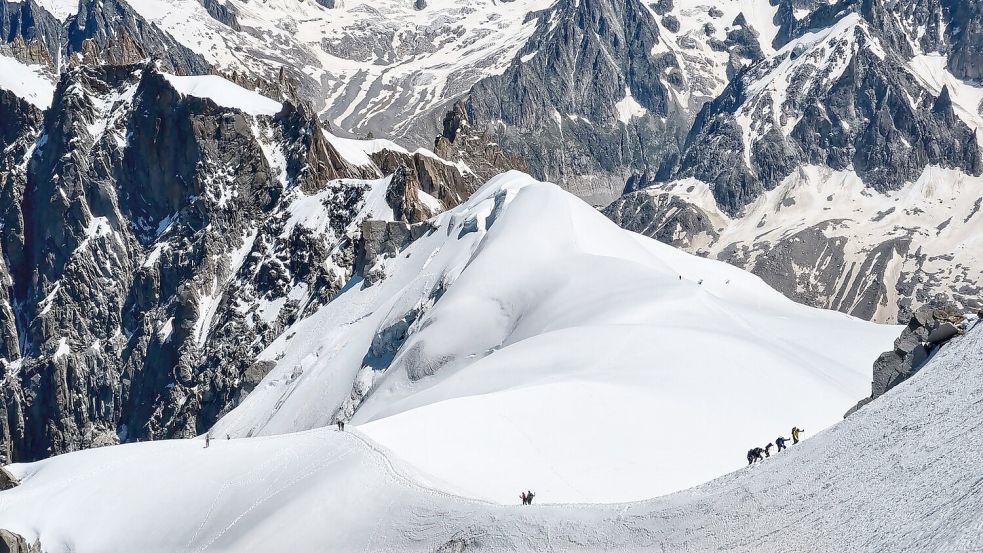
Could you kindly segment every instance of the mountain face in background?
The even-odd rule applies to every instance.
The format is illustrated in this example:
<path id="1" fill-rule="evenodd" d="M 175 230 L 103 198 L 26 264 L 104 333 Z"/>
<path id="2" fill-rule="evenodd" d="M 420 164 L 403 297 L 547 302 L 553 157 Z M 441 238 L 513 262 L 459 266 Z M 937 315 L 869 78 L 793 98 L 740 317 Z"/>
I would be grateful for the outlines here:
<path id="1" fill-rule="evenodd" d="M 430 153 L 410 153 L 393 144 L 364 144 L 327 134 L 308 108 L 273 101 L 216 76 L 186 77 L 169 74 L 156 65 L 81 65 L 64 71 L 44 111 L 8 92 L 0 91 L 3 119 L 3 279 L 5 286 L 0 321 L 5 376 L 0 430 L 7 459 L 32 459 L 58 452 L 114 442 L 197 434 L 259 382 L 266 372 L 254 357 L 288 324 L 327 303 L 353 273 L 360 220 L 373 208 L 398 219 L 424 219 L 468 196 L 477 186 L 473 178 Z M 383 177 L 382 165 L 399 176 L 385 179 L 382 194 L 371 207 L 367 191 Z"/>
<path id="2" fill-rule="evenodd" d="M 487 179 L 513 168 L 559 184 L 600 208 L 619 225 L 698 254 L 746 268 L 794 300 L 879 321 L 903 320 L 921 304 L 942 301 L 978 308 L 983 276 L 983 177 L 979 129 L 983 122 L 983 17 L 979 0 L 919 1 L 730 0 L 718 2 L 609 0 L 415 1 L 180 0 L 0 2 L 0 278 L 0 356 L 2 362 L 0 437 L 7 460 L 27 460 L 100 444 L 200 434 L 242 401 L 275 364 L 259 355 L 292 326 L 331 302 L 353 277 L 378 281 L 377 260 L 390 258 L 430 230 L 428 219 L 467 200 Z"/>
<path id="3" fill-rule="evenodd" d="M 979 65 L 979 2 L 886 2 L 873 1 L 794 6 L 792 19 L 781 16 L 789 11 L 780 6 L 775 21 L 783 23 L 774 41 L 775 53 L 736 74 L 719 96 L 703 106 L 687 136 L 678 164 L 646 179 L 605 209 L 622 226 L 749 269 L 796 300 L 882 321 L 905 320 L 919 304 L 942 300 L 978 308 L 983 273 L 977 229 L 983 222 L 979 213 L 983 166 L 979 134 L 983 92 L 964 60 L 974 56 Z"/>

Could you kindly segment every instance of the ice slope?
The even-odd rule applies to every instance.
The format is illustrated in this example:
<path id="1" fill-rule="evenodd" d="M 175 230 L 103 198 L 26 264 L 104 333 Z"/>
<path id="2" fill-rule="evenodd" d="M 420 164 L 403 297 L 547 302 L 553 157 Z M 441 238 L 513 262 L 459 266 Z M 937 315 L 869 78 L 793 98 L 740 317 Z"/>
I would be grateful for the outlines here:
<path id="1" fill-rule="evenodd" d="M 840 423 L 753 468 L 744 468 L 695 488 L 653 500 L 609 505 L 552 504 L 552 498 L 541 493 L 534 507 L 493 505 L 437 491 L 423 476 L 358 434 L 323 429 L 278 436 L 213 441 L 207 450 L 200 440 L 152 442 L 89 450 L 8 468 L 24 482 L 19 487 L 0 493 L 0 526 L 41 542 L 46 552 L 267 551 L 713 551 L 977 551 L 983 548 L 983 490 L 979 466 L 983 441 L 977 425 L 983 414 L 983 326 L 979 325 L 964 338 L 952 342 L 914 377 Z"/>
<path id="2" fill-rule="evenodd" d="M 739 467 L 749 446 L 765 443 L 797 424 L 814 431 L 832 424 L 869 390 L 869 363 L 892 342 L 898 330 L 795 304 L 746 273 L 722 263 L 697 258 L 620 229 L 580 199 L 517 172 L 495 178 L 465 204 L 436 218 L 434 231 L 369 271 L 386 277 L 370 287 L 356 280 L 328 305 L 287 329 L 259 358 L 276 364 L 263 382 L 213 429 L 216 436 L 272 435 L 320 427 L 342 417 L 422 470 L 439 475 L 457 492 L 502 502 L 512 502 L 517 489 L 531 486 L 560 501 L 613 501 L 638 499 L 684 488 Z"/>
<path id="3" fill-rule="evenodd" d="M 38 108 L 43 110 L 49 107 L 53 97 L 55 85 L 40 66 L 29 65 L 7 56 L 0 54 L 0 89 L 8 90 Z"/>

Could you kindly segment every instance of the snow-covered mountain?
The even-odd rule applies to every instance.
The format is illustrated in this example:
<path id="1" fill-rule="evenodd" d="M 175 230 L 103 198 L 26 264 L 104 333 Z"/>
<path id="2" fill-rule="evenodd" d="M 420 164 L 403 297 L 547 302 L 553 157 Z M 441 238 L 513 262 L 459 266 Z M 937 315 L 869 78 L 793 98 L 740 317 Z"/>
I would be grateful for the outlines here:
<path id="1" fill-rule="evenodd" d="M 506 423 L 564 417 L 553 429 L 570 441 L 595 430 L 590 419 L 605 423 L 607 432 L 631 434 L 614 449 L 601 442 L 577 452 L 595 465 L 593 476 L 625 489 L 658 487 L 675 473 L 656 453 L 668 428 L 684 428 L 691 439 L 687 448 L 665 447 L 679 466 L 697 463 L 712 449 L 736 470 L 744 449 L 722 448 L 731 430 L 749 422 L 744 443 L 761 443 L 788 430 L 757 418 L 774 402 L 782 407 L 779 417 L 804 416 L 815 406 L 796 406 L 816 385 L 831 386 L 845 374 L 832 359 L 821 373 L 808 367 L 812 358 L 773 357 L 781 350 L 756 348 L 757 340 L 723 366 L 688 369 L 667 350 L 662 365 L 648 370 L 623 366 L 628 349 L 613 341 L 584 343 L 593 355 L 555 361 L 577 367 L 543 379 L 530 356 L 513 357 L 512 349 L 541 355 L 561 343 L 585 340 L 575 328 L 548 330 L 470 360 L 450 360 L 414 383 L 396 357 L 361 405 L 378 418 L 337 433 L 333 428 L 246 438 L 215 435 L 206 449 L 202 439 L 133 444 L 91 450 L 9 467 L 21 484 L 0 494 L 0 524 L 53 553 L 67 551 L 324 549 L 342 551 L 674 550 L 678 551 L 977 550 L 983 498 L 974 475 L 983 446 L 975 427 L 982 413 L 983 328 L 977 323 L 964 337 L 953 340 L 914 377 L 824 432 L 807 426 L 808 439 L 755 465 L 737 470 L 705 484 L 657 499 L 601 505 L 565 503 L 563 495 L 590 483 L 562 470 L 569 456 L 533 425 Z M 716 335 L 730 345 L 753 333 L 791 338 L 786 355 L 801 353 L 800 344 L 839 341 L 829 353 L 848 357 L 874 325 L 792 304 L 750 276 L 720 263 L 693 258 L 604 224 L 587 207 L 547 185 L 532 183 L 518 189 L 519 178 L 485 188 L 473 201 L 442 217 L 436 229 L 384 263 L 386 278 L 365 289 L 358 285 L 343 293 L 368 299 L 402 283 L 399 267 L 427 261 L 439 268 L 463 250 L 470 262 L 409 330 L 404 350 L 447 354 L 424 337 L 469 317 L 465 309 L 441 312 L 442 304 L 477 306 L 488 330 L 527 303 L 501 294 L 525 269 L 520 263 L 499 269 L 494 279 L 483 263 L 499 260 L 504 241 L 526 238 L 509 230 L 546 201 L 565 204 L 554 229 L 568 231 L 567 245 L 538 264 L 557 275 L 569 267 L 560 260 L 594 263 L 608 287 L 628 291 L 636 280 L 665 279 L 662 287 L 624 321 L 612 316 L 626 311 L 620 301 L 595 316 L 588 296 L 566 310 L 561 326 L 577 319 L 633 337 L 648 328 L 686 333 L 691 324 L 645 324 L 651 309 L 698 318 L 709 308 L 719 320 L 739 314 L 748 319 Z M 555 464 L 552 471 L 522 473 L 503 485 L 539 491 L 533 507 L 477 500 L 457 493 L 459 481 L 483 486 L 468 461 L 434 475 L 407 461 L 420 438 L 433 448 L 429 461 L 417 444 L 417 459 L 435 469 L 449 452 L 476 460 L 497 445 L 496 460 L 522 454 Z M 264 422 L 248 402 L 227 417 L 227 430 L 305 424 L 289 415 L 307 394 L 308 414 L 323 405 L 309 395 L 317 380 L 338 364 L 321 363 L 324 351 L 295 370 L 292 382 L 269 380 L 271 391 L 284 393 L 283 409 Z M 611 260 L 588 254 L 600 237 L 577 234 L 577 216 L 609 229 L 607 237 L 624 241 Z M 624 395 L 628 392 L 677 398 L 666 419 L 624 409 L 647 403 Z M 549 299 L 590 286 L 570 280 L 550 287 L 543 308 L 557 309 Z M 689 418 L 685 398 L 714 399 L 720 408 Z M 509 329 L 520 334 L 549 322 L 528 311 Z M 372 405 L 374 392 L 389 395 L 405 414 L 387 413 Z M 619 375 L 644 383 L 648 372 L 658 374 L 662 387 L 621 387 Z M 608 394 L 589 374 L 603 370 L 613 375 Z M 783 387 L 768 378 L 773 363 L 785 364 Z M 594 391 L 588 397 L 563 393 L 565 383 Z M 451 343 L 451 347 L 483 341 L 482 332 Z M 495 478 L 495 466 L 481 462 L 480 478 Z M 425 412 L 443 405 L 439 428 Z M 419 296 L 415 293 L 389 297 L 404 306 Z M 632 457 L 651 439 L 653 457 Z M 687 352 L 698 357 L 721 355 L 706 347 Z M 775 321 L 777 315 L 787 326 L 762 328 L 759 320 Z M 598 413 L 598 397 L 618 400 Z M 485 424 L 500 417 L 507 426 L 490 430 Z M 469 415 L 499 408 L 494 419 Z M 332 350 L 342 353 L 348 344 L 335 341 Z M 483 299 L 493 295 L 502 301 L 492 306 Z M 645 468 L 627 470 L 632 458 Z M 617 278 L 604 273 L 615 265 Z M 293 340 L 306 339 L 299 328 Z"/>
<path id="2" fill-rule="evenodd" d="M 378 0 L 0 0 L 0 463 L 0 522 L 0 545 L 46 551 L 363 550 L 824 550 L 975 549 L 980 506 L 969 468 L 981 448 L 967 430 L 978 407 L 979 328 L 930 357 L 983 303 L 983 149 L 983 6 L 979 0 Z M 793 424 L 808 429 L 807 442 L 744 472 L 744 451 L 787 434 Z M 513 509 L 519 491 L 532 488 L 549 507 Z M 907 329 L 872 323 L 906 321 L 918 309 Z"/>
<path id="3" fill-rule="evenodd" d="M 983 116 L 983 91 L 971 66 L 983 64 L 979 51 L 980 3 L 962 0 L 937 3 L 859 2 L 845 1 L 801 7 L 782 27 L 775 40 L 776 51 L 737 74 L 720 95 L 701 109 L 676 166 L 633 183 L 635 190 L 608 207 L 606 212 L 621 225 L 747 268 L 794 299 L 878 320 L 904 320 L 918 304 L 941 300 L 978 308 L 982 275 L 975 240 L 983 220 L 978 217 L 983 161 L 979 131 Z"/>
<path id="4" fill-rule="evenodd" d="M 434 113 L 441 118 L 449 105 L 483 77 L 501 71 L 535 28 L 528 15 L 550 7 L 554 0 L 475 1 L 463 4 L 452 0 L 314 1 L 292 0 L 243 1 L 239 0 L 136 0 L 126 3 L 127 9 L 172 36 L 181 46 L 199 54 L 215 71 L 274 81 L 281 70 L 297 81 L 300 95 L 314 104 L 320 115 L 334 127 L 349 132 L 399 137 L 418 132 L 412 138 L 430 140 L 441 119 L 427 119 L 424 133 L 415 126 Z M 43 0 L 41 4 L 62 19 L 73 17 L 81 5 L 73 0 Z"/>
<path id="5" fill-rule="evenodd" d="M 215 437 L 269 435 L 316 428 L 347 419 L 383 445 L 466 494 L 509 502 L 524 479 L 532 478 L 559 501 L 605 501 L 640 499 L 695 484 L 735 466 L 735 459 L 721 452 L 740 450 L 762 426 L 779 433 L 787 416 L 816 429 L 830 425 L 869 390 L 869 363 L 898 330 L 795 304 L 764 285 L 759 279 L 723 263 L 699 259 L 618 228 L 577 198 L 517 172 L 497 177 L 463 205 L 435 219 L 412 245 L 366 260 L 367 281 L 354 280 L 330 304 L 288 328 L 257 359 L 273 366 L 263 383 L 211 429 Z M 666 425 L 659 421 L 687 419 L 692 425 Z M 691 436 L 701 426 L 712 440 Z M 621 461 L 608 460 L 609 451 L 620 451 Z M 685 457 L 671 444 L 687 444 Z M 652 470 L 661 477 L 639 483 Z"/>

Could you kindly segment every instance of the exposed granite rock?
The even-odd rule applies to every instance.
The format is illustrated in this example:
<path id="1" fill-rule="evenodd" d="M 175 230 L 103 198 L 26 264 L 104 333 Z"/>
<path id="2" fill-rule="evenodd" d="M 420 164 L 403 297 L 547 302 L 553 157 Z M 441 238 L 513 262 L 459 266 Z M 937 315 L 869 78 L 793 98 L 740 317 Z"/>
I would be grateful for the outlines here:
<path id="1" fill-rule="evenodd" d="M 0 529 L 0 553 L 43 553 L 39 543 L 29 544 L 24 537 L 4 529 Z"/>
<path id="2" fill-rule="evenodd" d="M 408 154 L 392 150 L 384 150 L 373 154 L 372 159 L 383 174 L 394 174 L 390 193 L 386 199 L 397 210 L 396 217 L 412 223 L 419 222 L 440 211 L 457 206 L 479 188 L 481 183 L 473 173 L 461 171 L 459 167 L 446 161 L 421 152 Z M 419 192 L 422 192 L 440 202 L 440 206 L 436 210 L 421 202 Z M 397 199 L 401 195 L 405 199 Z"/>
<path id="3" fill-rule="evenodd" d="M 7 490 L 19 485 L 18 481 L 11 473 L 7 471 L 4 467 L 0 466 L 0 491 Z"/>
<path id="4" fill-rule="evenodd" d="M 789 94 L 789 98 L 798 97 L 801 116 L 788 135 L 779 133 L 774 126 L 752 144 L 745 144 L 734 113 L 742 106 L 743 88 L 751 81 L 736 78 L 721 97 L 707 105 L 699 116 L 676 178 L 691 176 L 713 184 L 714 197 L 723 210 L 734 216 L 764 191 L 772 188 L 802 164 L 822 165 L 837 169 L 853 168 L 869 186 L 880 191 L 893 190 L 916 179 L 927 165 L 959 168 L 974 176 L 983 173 L 983 161 L 975 133 L 954 115 L 947 91 L 921 107 L 911 105 L 905 97 L 925 97 L 925 92 L 915 85 L 910 75 L 882 61 L 869 51 L 862 51 L 854 56 L 844 72 L 825 95 Z M 745 148 L 751 148 L 750 168 L 743 157 Z"/>
<path id="5" fill-rule="evenodd" d="M 62 23 L 33 0 L 25 0 L 21 2 L 13 2 L 9 0 L 0 0 L 0 52 L 6 53 L 25 63 L 43 65 L 55 70 L 66 35 Z"/>
<path id="6" fill-rule="evenodd" d="M 786 40 L 821 25 L 837 29 L 805 51 L 793 50 L 753 66 L 735 78 L 721 95 L 703 108 L 690 132 L 682 159 L 672 178 L 693 177 L 712 184 L 714 197 L 725 212 L 736 216 L 742 208 L 806 163 L 840 170 L 853 169 L 870 187 L 879 191 L 895 190 L 918 177 L 927 165 L 957 168 L 974 175 L 983 174 L 983 158 L 976 133 L 955 115 L 947 88 L 934 97 L 907 71 L 906 61 L 912 54 L 907 39 L 895 37 L 904 31 L 895 28 L 880 1 L 858 3 L 842 2 L 834 7 L 821 5 L 805 20 L 783 26 Z M 789 91 L 779 94 L 759 85 L 777 71 L 788 73 Z M 897 49 L 884 49 L 885 44 L 899 45 Z"/>
<path id="7" fill-rule="evenodd" d="M 556 182 L 597 203 L 606 204 L 621 191 L 630 168 L 656 164 L 676 150 L 687 121 L 675 120 L 681 116 L 664 81 L 679 73 L 679 65 L 673 53 L 658 53 L 659 30 L 651 12 L 638 0 L 581 2 L 562 0 L 552 9 L 540 15 L 537 31 L 505 72 L 476 83 L 466 101 L 468 119 L 475 127 L 485 129 L 506 152 L 526 159 L 534 176 Z M 623 101 L 640 107 L 632 117 L 617 105 Z"/>
<path id="8" fill-rule="evenodd" d="M 361 236 L 358 246 L 356 269 L 364 275 L 366 285 L 372 285 L 386 276 L 376 266 L 378 260 L 387 257 L 394 257 L 413 242 L 434 228 L 430 224 L 425 222 L 414 224 L 398 222 L 375 220 L 367 220 L 362 223 Z"/>
<path id="9" fill-rule="evenodd" d="M 436 138 L 434 150 L 437 155 L 448 161 L 463 161 L 469 170 L 479 181 L 483 182 L 498 174 L 508 170 L 529 171 L 528 161 L 520 156 L 507 153 L 495 142 L 493 133 L 486 129 L 480 132 L 471 125 L 468 117 L 466 105 L 459 100 L 444 117 L 442 133 Z"/>
<path id="10" fill-rule="evenodd" d="M 960 335 L 966 330 L 967 320 L 954 306 L 935 307 L 927 305 L 918 309 L 895 342 L 893 350 L 882 353 L 874 363 L 873 368 L 872 391 L 870 397 L 861 401 L 847 412 L 846 417 L 914 375 L 942 347 L 950 340 Z"/>
<path id="11" fill-rule="evenodd" d="M 353 272 L 360 206 L 364 204 L 366 183 L 334 178 L 360 176 L 323 137 L 316 119 L 306 110 L 288 105 L 276 117 L 252 116 L 205 99 L 177 93 L 153 65 L 75 67 L 64 74 L 41 126 L 38 113 L 0 93 L 1 122 L 20 117 L 24 131 L 41 130 L 3 138 L 12 142 L 10 163 L 26 165 L 25 174 L 9 173 L 0 192 L 16 200 L 4 207 L 3 270 L 9 276 L 8 309 L 0 308 L 3 382 L 0 386 L 0 445 L 7 459 L 21 461 L 115 442 L 197 435 L 238 402 L 263 373 L 255 357 L 289 323 L 329 301 Z M 290 217 L 298 201 L 330 224 L 313 228 Z"/>
<path id="12" fill-rule="evenodd" d="M 398 220 L 410 223 L 418 223 L 426 220 L 437 214 L 433 208 L 420 200 L 420 184 L 415 171 L 408 171 L 404 166 L 399 166 L 391 177 L 386 196 L 387 202 L 392 208 L 395 216 Z"/>
<path id="13" fill-rule="evenodd" d="M 233 5 L 221 2 L 218 0 L 200 0 L 202 5 L 212 18 L 224 24 L 234 31 L 238 32 L 242 31 L 241 27 L 238 21 L 238 15 L 237 11 Z"/>
<path id="14" fill-rule="evenodd" d="M 702 236 L 707 241 L 716 240 L 719 236 L 708 216 L 703 210 L 675 196 L 663 195 L 653 197 L 645 190 L 624 195 L 603 210 L 604 214 L 621 227 L 653 238 L 676 247 L 697 250 Z"/>
<path id="15" fill-rule="evenodd" d="M 106 63 L 120 65 L 136 63 L 149 58 L 156 58 L 163 64 L 165 69 L 180 74 L 208 74 L 210 66 L 201 55 L 188 49 L 168 34 L 146 20 L 122 0 L 85 0 L 80 3 L 78 13 L 68 20 L 67 31 L 66 58 L 70 64 L 95 64 Z"/>

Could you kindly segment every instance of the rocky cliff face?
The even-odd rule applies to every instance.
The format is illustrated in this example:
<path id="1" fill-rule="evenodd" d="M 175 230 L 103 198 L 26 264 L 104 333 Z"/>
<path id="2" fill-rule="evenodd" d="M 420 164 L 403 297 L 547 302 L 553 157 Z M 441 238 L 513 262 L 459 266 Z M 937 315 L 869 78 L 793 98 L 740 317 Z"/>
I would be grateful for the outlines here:
<path id="1" fill-rule="evenodd" d="M 0 528 L 0 553 L 43 553 L 39 543 L 29 544 L 22 536 Z"/>
<path id="2" fill-rule="evenodd" d="M 25 0 L 19 3 L 2 0 L 0 4 L 0 53 L 6 53 L 19 60 L 32 64 L 44 65 L 55 68 L 61 55 L 61 50 L 65 37 L 63 24 L 32 0 Z"/>
<path id="3" fill-rule="evenodd" d="M 80 64 L 126 64 L 135 63 L 150 57 L 159 59 L 169 71 L 191 75 L 209 73 L 210 66 L 201 55 L 180 44 L 171 36 L 146 20 L 123 0 L 92 0 L 80 3 L 78 13 L 69 20 L 66 31 L 67 35 L 66 53 L 69 63 Z"/>
<path id="4" fill-rule="evenodd" d="M 435 155 L 374 148 L 378 165 L 348 158 L 334 146 L 310 106 L 274 102 L 215 77 L 206 77 L 218 100 L 181 93 L 174 82 L 205 83 L 197 77 L 176 77 L 163 72 L 164 63 L 124 65 L 80 65 L 64 72 L 46 112 L 0 89 L 0 138 L 4 204 L 0 301 L 0 441 L 5 459 L 19 461 L 107 443 L 199 434 L 254 387 L 269 370 L 255 356 L 288 325 L 328 302 L 353 274 L 364 218 L 419 220 L 458 204 L 478 187 L 477 178 Z M 349 150 L 363 146 L 357 141 L 348 141 Z"/>
<path id="5" fill-rule="evenodd" d="M 167 70 L 181 74 L 206 74 L 213 68 L 202 56 L 176 41 L 171 35 L 145 19 L 129 4 L 121 0 L 80 2 L 76 13 L 63 22 L 32 0 L 17 2 L 2 0 L 0 4 L 0 53 L 5 52 L 26 63 L 46 66 L 57 75 L 62 65 L 130 64 L 154 57 Z M 234 22 L 234 17 L 225 14 L 226 18 Z"/>
<path id="6" fill-rule="evenodd" d="M 359 180 L 375 172 L 350 164 L 331 146 L 310 110 L 286 104 L 276 115 L 257 115 L 178 92 L 157 68 L 145 65 L 78 67 L 62 76 L 52 106 L 45 114 L 7 93 L 0 93 L 4 126 L 4 177 L 3 307 L 0 311 L 3 373 L 0 434 L 7 459 L 24 460 L 101 444 L 199 433 L 265 374 L 251 360 L 289 322 L 329 300 L 351 275 L 360 217 L 373 181 Z"/>
<path id="7" fill-rule="evenodd" d="M 976 315 L 967 318 L 953 306 L 934 307 L 927 304 L 917 310 L 894 344 L 894 349 L 883 353 L 874 361 L 871 396 L 859 402 L 844 415 L 848 416 L 914 375 L 944 346 L 951 340 L 958 337 L 978 323 L 979 319 Z"/>
<path id="8" fill-rule="evenodd" d="M 922 87 L 906 67 L 908 58 L 890 48 L 867 21 L 854 12 L 843 17 L 829 28 L 790 41 L 774 58 L 754 65 L 732 81 L 722 95 L 705 106 L 696 120 L 675 178 L 691 177 L 713 184 L 713 195 L 725 212 L 736 214 L 765 190 L 771 189 L 804 164 L 819 165 L 838 170 L 853 169 L 874 191 L 894 190 L 917 179 L 927 165 L 956 168 L 974 176 L 983 173 L 983 164 L 975 130 L 956 116 L 948 88 L 936 95 Z"/>
<path id="9" fill-rule="evenodd" d="M 474 125 L 490 130 L 504 149 L 527 159 L 534 175 L 558 182 L 589 197 L 610 195 L 610 188 L 621 189 L 628 167 L 673 154 L 679 125 L 666 120 L 668 115 L 679 112 L 664 80 L 679 79 L 679 65 L 672 52 L 653 54 L 660 40 L 659 31 L 651 12 L 640 2 L 580 2 L 563 0 L 553 10 L 540 14 L 536 32 L 504 74 L 487 78 L 473 86 L 467 100 L 467 115 Z"/>
<path id="10" fill-rule="evenodd" d="M 845 0 L 837 2 L 779 1 L 774 14 L 773 52 L 739 70 L 720 95 L 703 106 L 673 166 L 629 183 L 626 196 L 607 207 L 606 213 L 622 225 L 688 249 L 743 266 L 796 300 L 882 321 L 906 320 L 919 304 L 948 300 L 969 309 L 976 308 L 983 278 L 971 227 L 981 224 L 975 188 L 983 181 L 983 152 L 978 132 L 982 123 L 979 87 L 967 79 L 960 56 L 975 49 L 965 42 L 973 32 L 980 2 L 895 2 Z M 971 247 L 953 247 L 967 239 Z"/>

